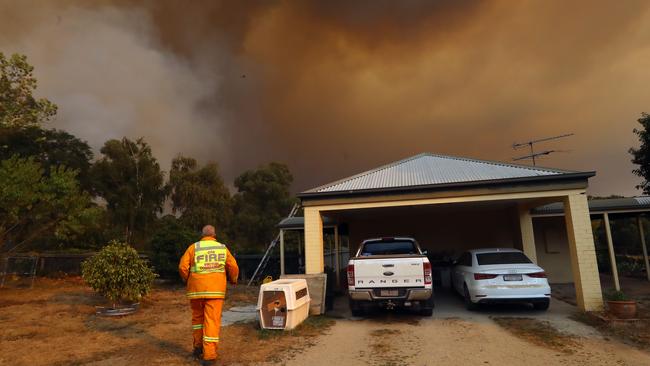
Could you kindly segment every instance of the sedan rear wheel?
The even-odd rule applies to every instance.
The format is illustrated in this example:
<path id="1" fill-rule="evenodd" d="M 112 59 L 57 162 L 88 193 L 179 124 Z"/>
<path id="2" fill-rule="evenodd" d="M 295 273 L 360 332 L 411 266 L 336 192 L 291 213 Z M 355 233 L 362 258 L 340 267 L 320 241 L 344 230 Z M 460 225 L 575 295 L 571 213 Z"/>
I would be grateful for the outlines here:
<path id="1" fill-rule="evenodd" d="M 544 300 L 546 301 L 537 302 L 533 303 L 534 309 L 536 310 L 540 310 L 544 311 L 548 310 L 550 304 L 550 300 L 548 299 Z"/>
<path id="2" fill-rule="evenodd" d="M 472 303 L 471 297 L 470 295 L 466 284 L 464 284 L 464 300 L 467 311 L 468 310 L 472 311 L 477 309 L 479 305 L 473 302 Z"/>

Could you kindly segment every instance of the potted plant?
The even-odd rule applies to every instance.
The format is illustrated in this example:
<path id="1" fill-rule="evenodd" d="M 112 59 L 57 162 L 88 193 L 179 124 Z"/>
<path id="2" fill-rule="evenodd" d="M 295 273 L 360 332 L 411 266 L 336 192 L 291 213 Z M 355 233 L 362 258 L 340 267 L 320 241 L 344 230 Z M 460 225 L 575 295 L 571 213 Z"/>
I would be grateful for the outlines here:
<path id="1" fill-rule="evenodd" d="M 630 299 L 624 292 L 618 290 L 606 294 L 606 300 L 608 307 L 609 313 L 617 318 L 624 319 L 631 319 L 636 317 L 637 312 L 637 308 L 636 301 Z"/>
<path id="2" fill-rule="evenodd" d="M 123 315 L 135 311 L 140 298 L 148 293 L 156 275 L 145 260 L 141 259 L 135 249 L 124 243 L 112 241 L 95 255 L 82 263 L 82 276 L 85 282 L 95 291 L 103 296 L 111 302 L 112 308 L 98 309 L 98 313 L 105 315 Z"/>

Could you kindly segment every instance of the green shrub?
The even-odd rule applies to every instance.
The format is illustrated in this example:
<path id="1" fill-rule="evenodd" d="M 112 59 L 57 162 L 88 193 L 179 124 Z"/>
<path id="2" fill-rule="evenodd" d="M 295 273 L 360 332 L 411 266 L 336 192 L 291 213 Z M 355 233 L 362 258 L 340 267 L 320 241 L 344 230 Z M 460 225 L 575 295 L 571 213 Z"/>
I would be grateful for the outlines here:
<path id="1" fill-rule="evenodd" d="M 629 301 L 630 297 L 625 294 L 624 292 L 619 290 L 620 291 L 612 291 L 605 293 L 605 296 L 606 300 L 611 301 Z"/>
<path id="2" fill-rule="evenodd" d="M 180 221 L 173 217 L 166 216 L 161 221 L 157 230 L 151 240 L 151 247 L 153 251 L 151 257 L 152 263 L 160 275 L 167 278 L 176 278 L 180 280 L 178 273 L 178 265 L 181 257 L 191 243 L 199 239 L 198 233 L 183 225 Z"/>
<path id="3" fill-rule="evenodd" d="M 642 260 L 627 256 L 621 257 L 617 256 L 617 266 L 620 273 L 631 276 L 642 273 L 645 267 Z"/>
<path id="4" fill-rule="evenodd" d="M 153 281 L 157 275 L 148 266 L 146 261 L 140 258 L 136 250 L 124 243 L 112 241 L 95 255 L 82 263 L 82 276 L 85 282 L 94 290 L 115 304 L 124 301 L 136 301 L 149 292 Z"/>

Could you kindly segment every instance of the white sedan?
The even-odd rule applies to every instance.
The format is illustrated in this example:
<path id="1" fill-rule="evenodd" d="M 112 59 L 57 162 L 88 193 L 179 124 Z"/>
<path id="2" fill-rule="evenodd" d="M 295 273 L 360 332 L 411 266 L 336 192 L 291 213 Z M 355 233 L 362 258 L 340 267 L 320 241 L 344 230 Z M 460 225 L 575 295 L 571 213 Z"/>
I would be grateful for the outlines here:
<path id="1" fill-rule="evenodd" d="M 551 291 L 546 274 L 543 269 L 535 264 L 521 251 L 510 248 L 494 248 L 486 249 L 471 250 L 464 253 L 455 261 L 452 271 L 452 285 L 456 291 L 464 297 L 466 307 L 470 310 L 476 309 L 479 303 L 531 302 L 536 310 L 547 310 L 550 302 Z"/>

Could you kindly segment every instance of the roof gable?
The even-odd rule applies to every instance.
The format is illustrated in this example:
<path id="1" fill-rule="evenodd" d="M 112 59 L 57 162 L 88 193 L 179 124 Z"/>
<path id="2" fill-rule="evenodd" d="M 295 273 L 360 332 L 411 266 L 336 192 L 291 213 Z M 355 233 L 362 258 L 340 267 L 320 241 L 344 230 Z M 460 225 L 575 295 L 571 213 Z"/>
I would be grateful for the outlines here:
<path id="1" fill-rule="evenodd" d="M 539 178 L 580 174 L 586 174 L 578 172 L 521 165 L 441 155 L 424 153 L 346 178 L 303 192 L 304 196 L 341 192 L 352 193 L 356 192 L 390 190 L 400 188 L 407 190 L 422 187 L 453 185 L 460 185 L 468 183 L 502 181 L 532 178 Z M 592 172 L 589 176 L 594 176 Z"/>

